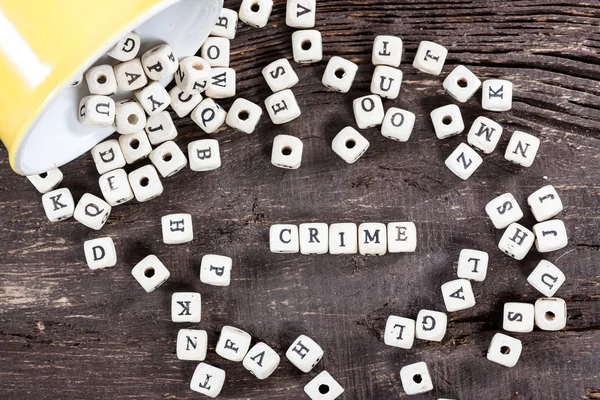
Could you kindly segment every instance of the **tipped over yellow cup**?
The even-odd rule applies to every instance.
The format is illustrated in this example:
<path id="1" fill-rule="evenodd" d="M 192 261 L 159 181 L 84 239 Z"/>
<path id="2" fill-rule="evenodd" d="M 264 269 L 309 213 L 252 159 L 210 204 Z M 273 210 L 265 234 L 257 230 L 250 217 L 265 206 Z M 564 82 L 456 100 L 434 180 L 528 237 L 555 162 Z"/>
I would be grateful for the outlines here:
<path id="1" fill-rule="evenodd" d="M 29 175 L 42 173 L 71 161 L 114 132 L 112 127 L 91 128 L 78 124 L 77 113 L 79 100 L 87 94 L 87 85 L 70 86 L 88 67 L 108 61 L 105 54 L 120 38 L 133 31 L 140 35 L 143 44 L 139 54 L 160 43 L 168 43 L 177 58 L 193 55 L 209 34 L 221 10 L 223 0 L 104 0 L 97 2 L 74 0 L 41 1 L 37 0 L 0 0 L 0 138 L 8 150 L 11 166 L 18 174 Z"/>

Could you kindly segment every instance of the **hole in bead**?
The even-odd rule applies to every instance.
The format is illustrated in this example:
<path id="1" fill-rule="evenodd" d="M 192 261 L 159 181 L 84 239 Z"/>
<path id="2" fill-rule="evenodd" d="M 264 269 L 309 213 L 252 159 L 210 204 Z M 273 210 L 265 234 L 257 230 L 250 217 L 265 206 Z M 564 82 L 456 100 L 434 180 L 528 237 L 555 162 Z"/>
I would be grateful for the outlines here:
<path id="1" fill-rule="evenodd" d="M 140 145 L 140 143 L 138 139 L 132 139 L 129 144 L 132 149 L 138 149 Z"/>
<path id="2" fill-rule="evenodd" d="M 345 78 L 344 77 L 346 74 L 345 70 L 343 68 L 339 68 L 337 69 L 336 70 L 334 74 L 339 79 Z"/>
<path id="3" fill-rule="evenodd" d="M 98 84 L 105 84 L 107 81 L 107 77 L 104 75 L 99 75 L 96 80 Z"/>
<path id="4" fill-rule="evenodd" d="M 47 172 L 42 172 L 44 173 L 39 174 L 39 177 L 43 179 L 47 177 L 48 176 Z"/>
<path id="5" fill-rule="evenodd" d="M 348 139 L 345 144 L 345 146 L 349 149 L 351 149 L 355 147 L 356 143 L 354 139 Z"/>
<path id="6" fill-rule="evenodd" d="M 140 186 L 145 187 L 147 187 L 149 184 L 149 179 L 146 177 L 142 177 L 139 182 Z"/>
<path id="7" fill-rule="evenodd" d="M 155 269 L 153 267 L 149 267 L 145 269 L 144 274 L 147 278 L 150 278 L 154 276 L 155 274 Z"/>
<path id="8" fill-rule="evenodd" d="M 545 314 L 545 319 L 549 321 L 553 321 L 556 317 L 556 315 L 551 311 L 547 311 Z"/>
<path id="9" fill-rule="evenodd" d="M 413 377 L 413 381 L 418 384 L 420 384 L 422 381 L 422 376 L 419 374 L 415 374 Z"/>
<path id="10" fill-rule="evenodd" d="M 306 51 L 310 49 L 312 46 L 312 42 L 309 40 L 304 40 L 301 44 L 301 49 Z"/>
<path id="11" fill-rule="evenodd" d="M 507 346 L 501 346 L 500 350 L 501 354 L 508 355 L 511 351 L 509 347 Z"/>
<path id="12" fill-rule="evenodd" d="M 204 65 L 200 62 L 195 62 L 192 64 L 192 68 L 199 71 L 204 69 Z"/>
<path id="13" fill-rule="evenodd" d="M 238 114 L 238 118 L 243 121 L 247 120 L 249 117 L 249 112 L 245 110 L 241 110 Z"/>
<path id="14" fill-rule="evenodd" d="M 256 13 L 257 12 L 260 10 L 260 4 L 256 2 L 252 4 L 250 8 L 251 11 Z"/>
<path id="15" fill-rule="evenodd" d="M 162 157 L 163 161 L 168 162 L 172 160 L 172 155 L 170 152 L 165 154 Z"/>
<path id="16" fill-rule="evenodd" d="M 128 123 L 132 125 L 136 125 L 139 121 L 139 117 L 135 114 L 130 114 L 127 118 Z"/>
<path id="17" fill-rule="evenodd" d="M 291 147 L 287 146 L 285 147 L 283 147 L 281 151 L 284 156 L 289 156 L 292 152 L 292 151 Z"/>
<path id="18" fill-rule="evenodd" d="M 329 386 L 325 384 L 321 384 L 320 386 L 319 384 L 318 390 L 320 394 L 327 394 L 330 390 Z"/>
<path id="19" fill-rule="evenodd" d="M 457 85 L 462 88 L 466 88 L 468 85 L 468 84 L 467 80 L 463 77 L 464 78 L 459 78 L 457 81 Z"/>
<path id="20" fill-rule="evenodd" d="M 450 125 L 452 123 L 453 119 L 452 117 L 448 115 L 448 116 L 443 117 L 442 122 L 445 125 Z"/>

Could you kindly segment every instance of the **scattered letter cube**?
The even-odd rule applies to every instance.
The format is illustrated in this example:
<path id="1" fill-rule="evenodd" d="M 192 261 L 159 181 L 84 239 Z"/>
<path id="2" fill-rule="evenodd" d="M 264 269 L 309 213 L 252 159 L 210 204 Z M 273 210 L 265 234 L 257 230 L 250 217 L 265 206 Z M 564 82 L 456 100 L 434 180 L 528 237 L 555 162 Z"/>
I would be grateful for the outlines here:
<path id="1" fill-rule="evenodd" d="M 213 398 L 217 397 L 221 391 L 225 381 L 226 372 L 223 370 L 205 363 L 201 363 L 196 367 L 190 385 L 191 390 Z"/>
<path id="2" fill-rule="evenodd" d="M 491 79 L 483 82 L 482 91 L 482 108 L 489 111 L 509 111 L 512 107 L 512 96 L 513 86 L 511 82 L 505 80 L 495 79 Z"/>
<path id="3" fill-rule="evenodd" d="M 84 241 L 84 252 L 89 269 L 98 269 L 116 266 L 117 259 L 116 250 L 113 241 L 110 237 L 106 237 Z"/>
<path id="4" fill-rule="evenodd" d="M 191 56 L 183 59 L 179 62 L 179 66 L 175 74 L 175 80 L 176 84 L 183 92 L 188 93 L 192 92 L 199 93 L 204 92 L 212 75 L 212 70 L 211 65 L 203 58 L 195 56 Z"/>
<path id="5" fill-rule="evenodd" d="M 185 167 L 188 162 L 183 152 L 175 142 L 171 141 L 168 141 L 163 143 L 152 151 L 149 156 L 150 160 L 164 179 L 175 174 Z"/>
<path id="6" fill-rule="evenodd" d="M 265 99 L 265 106 L 270 117 L 273 123 L 277 125 L 289 122 L 295 119 L 301 115 L 301 111 L 294 95 L 290 89 L 285 89 L 270 96 Z"/>
<path id="7" fill-rule="evenodd" d="M 271 90 L 275 93 L 285 89 L 289 89 L 298 83 L 299 80 L 288 59 L 282 58 L 271 63 L 264 68 L 262 72 L 264 78 Z"/>
<path id="8" fill-rule="evenodd" d="M 403 75 L 401 70 L 392 67 L 381 65 L 376 67 L 372 77 L 370 88 L 371 93 L 376 94 L 384 98 L 395 99 L 399 96 Z"/>
<path id="9" fill-rule="evenodd" d="M 227 112 L 211 98 L 206 98 L 191 112 L 191 118 L 205 133 L 212 133 L 222 126 L 226 119 Z"/>
<path id="10" fill-rule="evenodd" d="M 218 342 L 215 349 L 216 353 L 220 356 L 230 361 L 239 362 L 243 360 L 249 349 L 251 342 L 251 336 L 246 332 L 240 329 L 230 326 L 223 326 Z"/>
<path id="11" fill-rule="evenodd" d="M 323 371 L 316 376 L 304 387 L 304 391 L 311 400 L 333 400 L 338 398 L 344 391 L 341 385 L 326 371 Z"/>
<path id="12" fill-rule="evenodd" d="M 211 254 L 207 254 L 202 257 L 200 272 L 200 281 L 206 284 L 217 286 L 229 286 L 231 278 L 232 260 L 230 257 Z"/>
<path id="13" fill-rule="evenodd" d="M 439 75 L 441 72 L 445 62 L 448 52 L 448 51 L 445 47 L 433 42 L 427 41 L 421 41 L 413 62 L 413 67 L 423 72 L 433 75 Z"/>
<path id="14" fill-rule="evenodd" d="M 275 224 L 270 227 L 270 251 L 274 253 L 297 253 L 300 251 L 299 232 L 297 225 L 287 224 Z"/>
<path id="15" fill-rule="evenodd" d="M 309 337 L 304 335 L 300 335 L 287 350 L 286 357 L 290 362 L 303 372 L 306 373 L 310 372 L 322 358 L 324 353 L 322 348 L 313 340 Z"/>
<path id="16" fill-rule="evenodd" d="M 533 226 L 532 230 L 536 238 L 535 244 L 538 252 L 542 253 L 554 251 L 564 248 L 568 243 L 568 239 L 565 225 L 563 221 L 555 219 L 538 223 Z"/>
<path id="17" fill-rule="evenodd" d="M 350 89 L 353 83 L 358 67 L 356 64 L 348 60 L 338 56 L 334 56 L 329 61 L 323 75 L 322 80 L 323 85 L 333 90 L 343 93 L 347 93 Z"/>
<path id="18" fill-rule="evenodd" d="M 366 152 L 370 145 L 367 139 L 358 132 L 358 131 L 351 127 L 345 127 L 336 135 L 332 142 L 332 150 L 345 161 L 350 164 L 355 162 Z"/>
<path id="19" fill-rule="evenodd" d="M 268 378 L 274 371 L 280 363 L 280 357 L 276 351 L 263 342 L 259 342 L 250 349 L 244 358 L 242 365 L 256 377 L 262 380 Z"/>
<path id="20" fill-rule="evenodd" d="M 465 143 L 460 143 L 459 145 L 450 155 L 445 161 L 445 165 L 457 176 L 461 179 L 464 180 L 468 179 L 483 162 L 483 160 L 480 155 Z"/>
<path id="21" fill-rule="evenodd" d="M 542 330 L 549 331 L 556 331 L 561 330 L 566 326 L 567 314 L 566 304 L 564 300 L 559 298 L 539 298 L 535 303 L 535 325 Z"/>
<path id="22" fill-rule="evenodd" d="M 530 195 L 527 200 L 529 206 L 535 219 L 539 222 L 545 221 L 555 216 L 563 210 L 563 204 L 555 188 L 550 184 L 539 189 Z"/>
<path id="23" fill-rule="evenodd" d="M 134 133 L 144 129 L 147 121 L 145 112 L 141 105 L 132 99 L 124 99 L 115 103 L 115 118 L 114 127 L 117 132 L 123 135 Z"/>
<path id="24" fill-rule="evenodd" d="M 390 315 L 387 320 L 384 333 L 384 341 L 385 345 L 406 349 L 412 348 L 415 336 L 415 321 L 411 319 L 392 315 Z"/>
<path id="25" fill-rule="evenodd" d="M 376 37 L 373 44 L 372 57 L 372 64 L 377 66 L 380 65 L 385 65 L 397 68 L 401 62 L 402 52 L 403 46 L 402 41 L 399 37 L 391 36 L 381 35 Z"/>
<path id="26" fill-rule="evenodd" d="M 528 277 L 527 280 L 531 285 L 546 297 L 552 297 L 565 281 L 565 275 L 560 269 L 550 262 L 542 259 Z"/>
<path id="27" fill-rule="evenodd" d="M 433 110 L 430 115 L 436 135 L 438 139 L 443 139 L 460 134 L 464 129 L 464 124 L 460 110 L 457 105 L 452 104 L 450 105 L 444 106 Z"/>
<path id="28" fill-rule="evenodd" d="M 230 40 L 222 37 L 208 37 L 205 41 L 201 49 L 201 57 L 208 62 L 211 67 L 229 67 L 230 61 Z"/>
<path id="29" fill-rule="evenodd" d="M 99 185 L 103 196 L 107 203 L 113 207 L 127 202 L 133 199 L 134 195 L 129 182 L 126 171 L 122 169 L 116 169 L 100 176 L 99 181 Z"/>
<path id="30" fill-rule="evenodd" d="M 272 11 L 273 4 L 273 0 L 243 0 L 240 6 L 239 13 L 239 19 L 249 25 L 257 28 L 261 28 L 267 25 L 268 20 Z"/>
<path id="31" fill-rule="evenodd" d="M 315 20 L 316 0 L 287 0 L 286 13 L 286 25 L 295 28 L 313 28 L 315 25 Z"/>
<path id="32" fill-rule="evenodd" d="M 201 297 L 199 293 L 191 292 L 177 292 L 172 294 L 171 305 L 171 318 L 173 322 L 185 322 L 196 323 L 201 321 Z"/>
<path id="33" fill-rule="evenodd" d="M 167 43 L 153 47 L 141 56 L 141 61 L 147 76 L 152 80 L 157 81 L 170 76 L 174 74 L 178 68 L 179 64 L 173 53 L 171 48 Z"/>
<path id="34" fill-rule="evenodd" d="M 163 241 L 166 244 L 179 244 L 189 242 L 193 240 L 193 233 L 192 218 L 190 214 L 184 213 L 180 213 L 178 214 L 172 214 L 166 215 L 161 218 Z"/>
<path id="35" fill-rule="evenodd" d="M 505 159 L 519 165 L 525 167 L 529 167 L 532 165 L 540 146 L 540 142 L 539 138 L 523 132 L 515 131 L 511 137 L 506 149 L 505 155 Z"/>
<path id="36" fill-rule="evenodd" d="M 485 210 L 496 229 L 503 229 L 512 223 L 519 220 L 523 217 L 523 213 L 514 196 L 510 193 L 505 193 L 493 199 L 486 205 Z"/>
<path id="37" fill-rule="evenodd" d="M 178 360 L 201 361 L 205 360 L 207 351 L 207 333 L 205 330 L 189 329 L 180 329 L 177 337 L 176 352 Z"/>
<path id="38" fill-rule="evenodd" d="M 249 134 L 254 132 L 263 112 L 260 106 L 252 102 L 242 98 L 237 98 L 231 106 L 227 114 L 225 122 L 227 125 L 242 132 Z"/>
<path id="39" fill-rule="evenodd" d="M 534 305 L 529 303 L 509 302 L 504 304 L 503 317 L 503 329 L 512 332 L 519 332 L 523 333 L 532 332 L 534 327 Z"/>
<path id="40" fill-rule="evenodd" d="M 148 82 L 147 78 L 140 60 L 138 58 L 119 64 L 114 67 L 114 71 L 118 88 L 123 91 L 134 91 L 143 88 Z"/>
<path id="41" fill-rule="evenodd" d="M 113 99 L 107 96 L 97 95 L 90 95 L 82 98 L 79 104 L 79 109 L 78 118 L 80 123 L 85 126 L 94 128 L 103 127 L 107 127 L 113 125 L 115 118 L 115 103 Z"/>
<path id="42" fill-rule="evenodd" d="M 402 142 L 407 142 L 412 133 L 416 117 L 415 114 L 409 111 L 393 107 L 392 107 L 387 110 L 381 126 L 381 131 L 382 135 L 390 139 Z"/>
<path id="43" fill-rule="evenodd" d="M 119 40 L 111 50 L 107 52 L 107 55 L 117 60 L 122 62 L 130 60 L 136 57 L 139 51 L 141 44 L 141 39 L 139 35 L 133 32 L 131 32 Z"/>
<path id="44" fill-rule="evenodd" d="M 149 293 L 153 291 L 164 283 L 169 278 L 170 274 L 169 272 L 162 262 L 154 255 L 149 255 L 139 262 L 132 270 L 132 274 L 145 291 Z"/>
<path id="45" fill-rule="evenodd" d="M 353 107 L 356 123 L 359 129 L 365 129 L 377 126 L 382 124 L 385 114 L 382 102 L 381 97 L 377 95 L 368 95 L 355 99 L 353 102 Z"/>
<path id="46" fill-rule="evenodd" d="M 313 63 L 321 61 L 323 56 L 322 41 L 321 33 L 317 30 L 297 30 L 292 35 L 292 47 L 294 60 L 298 63 Z"/>
<path id="47" fill-rule="evenodd" d="M 416 338 L 422 340 L 434 341 L 441 342 L 446 333 L 447 321 L 447 317 L 446 313 L 424 309 L 419 311 L 416 322 Z"/>
<path id="48" fill-rule="evenodd" d="M 155 167 L 152 165 L 146 165 L 135 170 L 128 174 L 128 179 L 135 197 L 138 202 L 143 202 L 151 200 L 162 194 L 163 190 L 163 186 Z"/>
<path id="49" fill-rule="evenodd" d="M 501 238 L 498 246 L 501 251 L 513 258 L 517 260 L 522 260 L 528 253 L 534 243 L 535 239 L 534 233 L 517 223 L 512 223 L 507 228 Z"/>
<path id="50" fill-rule="evenodd" d="M 111 65 L 99 65 L 89 69 L 85 74 L 85 76 L 90 95 L 97 95 L 110 96 L 116 93 L 117 89 L 117 83 L 113 68 Z"/>
<path id="51" fill-rule="evenodd" d="M 470 279 L 476 281 L 484 281 L 486 276 L 489 258 L 488 252 L 469 249 L 462 249 L 459 256 L 457 271 L 458 278 Z"/>
<path id="52" fill-rule="evenodd" d="M 95 230 L 99 230 L 103 227 L 109 216 L 111 211 L 111 206 L 103 200 L 89 193 L 85 193 L 78 202 L 73 215 L 77 221 L 90 228 Z"/>
<path id="53" fill-rule="evenodd" d="M 190 168 L 193 171 L 208 171 L 217 169 L 221 166 L 220 149 L 218 141 L 214 139 L 201 139 L 188 143 L 188 153 Z"/>
<path id="54" fill-rule="evenodd" d="M 277 135 L 274 140 L 272 149 L 271 162 L 275 167 L 290 169 L 298 169 L 301 165 L 303 149 L 303 142 L 298 138 L 288 135 Z"/>
<path id="55" fill-rule="evenodd" d="M 63 179 L 63 174 L 60 169 L 55 168 L 43 173 L 36 175 L 30 175 L 26 177 L 38 191 L 43 194 L 51 191 L 57 187 L 61 183 Z"/>
<path id="56" fill-rule="evenodd" d="M 419 362 L 413 364 L 407 365 L 401 368 L 400 375 L 402 385 L 407 395 L 411 395 L 424 393 L 433 390 L 432 380 L 425 362 Z"/>
<path id="57" fill-rule="evenodd" d="M 484 117 L 478 117 L 473 123 L 468 133 L 467 140 L 470 145 L 482 151 L 486 154 L 492 153 L 496 147 L 499 141 L 503 131 L 502 126 L 488 118 Z"/>
<path id="58" fill-rule="evenodd" d="M 238 15 L 236 11 L 222 7 L 220 15 L 217 20 L 210 34 L 212 36 L 224 37 L 230 39 L 234 39 L 237 31 Z"/>
<path id="59" fill-rule="evenodd" d="M 443 83 L 444 88 L 453 98 L 462 103 L 467 102 L 475 93 L 481 85 L 481 81 L 467 68 L 465 66 L 459 65 L 447 76 Z"/>
<path id="60" fill-rule="evenodd" d="M 75 208 L 74 200 L 70 191 L 68 188 L 60 188 L 44 194 L 42 197 L 42 204 L 47 218 L 52 222 L 58 222 L 69 218 L 73 216 Z"/>
<path id="61" fill-rule="evenodd" d="M 147 118 L 145 129 L 150 143 L 155 146 L 167 141 L 175 139 L 177 136 L 177 130 L 168 111 L 162 111 L 162 112 L 154 115 Z"/>
<path id="62" fill-rule="evenodd" d="M 522 345 L 520 340 L 501 333 L 496 333 L 493 337 L 487 352 L 487 359 L 494 362 L 507 367 L 514 367 L 518 361 L 522 351 Z"/>
<path id="63" fill-rule="evenodd" d="M 442 294 L 445 305 L 448 312 L 454 312 L 470 308 L 475 306 L 475 299 L 470 281 L 466 279 L 458 279 L 447 282 L 441 286 Z"/>

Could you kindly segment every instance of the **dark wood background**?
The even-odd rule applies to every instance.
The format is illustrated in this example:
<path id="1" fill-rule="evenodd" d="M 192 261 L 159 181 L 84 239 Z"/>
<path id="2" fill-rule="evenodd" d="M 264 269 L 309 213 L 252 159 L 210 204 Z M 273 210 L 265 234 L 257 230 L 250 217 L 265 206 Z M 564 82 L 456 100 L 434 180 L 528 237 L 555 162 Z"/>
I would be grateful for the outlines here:
<path id="1" fill-rule="evenodd" d="M 336 54 L 360 64 L 352 92 L 344 95 L 326 90 L 320 81 L 326 62 L 304 66 L 293 63 L 301 82 L 293 89 L 304 114 L 285 126 L 274 126 L 265 115 L 254 134 L 248 135 L 225 128 L 212 136 L 221 143 L 223 166 L 217 171 L 197 174 L 187 169 L 164 181 L 166 193 L 151 202 L 116 207 L 103 231 L 95 233 L 73 220 L 52 224 L 46 220 L 38 193 L 26 180 L 10 171 L 4 147 L 0 153 L 0 399 L 198 398 L 188 387 L 196 363 L 176 360 L 175 341 L 178 329 L 193 326 L 209 331 L 209 363 L 227 370 L 222 399 L 303 399 L 303 385 L 324 368 L 345 387 L 344 399 L 405 399 L 398 371 L 405 364 L 423 360 L 429 364 L 435 390 L 414 399 L 600 399 L 600 179 L 600 4 L 596 1 L 318 1 L 317 26 L 323 33 L 325 60 Z M 530 227 L 534 222 L 526 206 L 527 195 L 547 183 L 556 186 L 566 208 L 558 217 L 565 221 L 569 235 L 569 247 L 545 256 L 564 271 L 568 279 L 556 295 L 567 300 L 569 319 L 564 331 L 515 334 L 525 345 L 518 366 L 509 369 L 485 360 L 490 337 L 501 330 L 501 309 L 506 301 L 533 302 L 542 295 L 526 283 L 526 276 L 542 257 L 534 251 L 521 263 L 505 256 L 496 247 L 502 231 L 495 230 L 483 211 L 486 202 L 500 193 L 512 192 L 526 212 L 523 223 Z M 454 102 L 442 89 L 443 78 L 459 63 L 469 67 L 482 79 L 500 77 L 515 83 L 513 110 L 505 113 L 487 113 L 480 108 L 480 94 L 461 107 L 467 128 L 478 115 L 490 116 L 506 128 L 499 146 L 467 182 L 459 181 L 442 163 L 467 134 L 441 141 L 435 138 L 428 115 L 433 108 Z M 371 44 L 377 34 L 396 34 L 404 40 L 403 81 L 400 99 L 383 103 L 408 109 L 418 114 L 415 131 L 407 144 L 382 138 L 377 128 L 364 131 L 372 147 L 355 165 L 347 165 L 330 150 L 331 140 L 342 127 L 354 124 L 351 100 L 368 92 L 373 67 L 370 62 Z M 270 224 L 278 223 L 413 220 L 418 228 L 418 252 L 377 257 L 277 255 L 269 253 L 268 232 Z M 421 308 L 444 310 L 439 285 L 455 278 L 457 257 L 462 248 L 482 249 L 490 253 L 490 268 L 485 283 L 474 283 L 477 307 L 450 315 L 448 331 L 442 343 L 417 342 L 411 351 L 384 346 L 381 335 L 388 314 L 415 317 Z M 238 73 L 238 95 L 260 103 L 270 94 L 260 69 L 280 57 L 291 57 L 290 29 L 284 25 L 285 2 L 277 0 L 268 27 L 259 30 L 240 24 L 236 39 L 232 41 L 232 66 Z M 221 325 L 231 324 L 276 348 L 283 360 L 273 376 L 263 382 L 255 379 L 240 364 L 223 360 L 213 352 Z M 507 140 L 516 128 L 538 135 L 543 143 L 533 167 L 523 170 L 503 160 Z M 171 279 L 156 292 L 147 295 L 129 274 L 132 266 L 150 252 L 159 256 L 171 271 Z M 323 346 L 326 355 L 313 372 L 304 375 L 282 356 L 295 337 L 304 332 Z M 270 165 L 270 148 L 274 135 L 284 133 L 300 137 L 305 144 L 302 168 L 289 172 Z M 234 257 L 233 281 L 228 288 L 213 287 L 199 283 L 199 262 L 206 252 Z M 170 293 L 190 289 L 202 293 L 203 321 L 195 326 L 170 322 Z M 84 262 L 83 240 L 108 235 L 116 241 L 119 261 L 114 269 L 90 271 Z M 194 217 L 195 241 L 184 245 L 162 244 L 159 217 L 173 212 L 190 212 Z M 449 48 L 448 59 L 440 78 L 420 73 L 411 66 L 419 40 L 433 40 Z M 88 154 L 64 167 L 65 184 L 78 199 L 85 191 L 100 195 L 93 161 Z M 177 122 L 180 146 L 205 136 L 188 117 Z M 226 6 L 237 9 L 240 1 L 226 1 Z"/>

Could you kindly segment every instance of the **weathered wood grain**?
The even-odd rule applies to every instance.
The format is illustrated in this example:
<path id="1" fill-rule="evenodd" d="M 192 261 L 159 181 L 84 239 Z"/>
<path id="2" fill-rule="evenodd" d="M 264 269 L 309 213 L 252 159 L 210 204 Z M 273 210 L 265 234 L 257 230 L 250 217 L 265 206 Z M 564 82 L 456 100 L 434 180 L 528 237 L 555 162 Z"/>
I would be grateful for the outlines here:
<path id="1" fill-rule="evenodd" d="M 198 398 L 188 387 L 195 363 L 175 359 L 176 330 L 191 325 L 170 323 L 170 293 L 179 290 L 198 290 L 203 296 L 202 328 L 209 332 L 209 348 L 213 350 L 222 324 L 238 326 L 283 354 L 297 334 L 307 333 L 325 348 L 325 358 L 310 375 L 301 373 L 285 360 L 270 379 L 258 382 L 240 364 L 222 360 L 211 350 L 206 361 L 228 371 L 222 399 L 304 399 L 302 387 L 318 372 L 326 368 L 346 389 L 343 399 L 405 399 L 397 372 L 406 363 L 425 360 L 432 371 L 435 391 L 417 398 L 570 400 L 600 398 L 600 217 L 600 140 L 600 4 L 595 1 L 360 1 L 319 1 L 316 27 L 322 30 L 325 54 L 344 56 L 361 65 L 352 92 L 344 95 L 327 91 L 319 82 L 326 63 L 295 67 L 301 82 L 293 89 L 304 114 L 296 122 L 276 127 L 265 117 L 252 136 L 224 129 L 213 135 L 221 143 L 223 167 L 211 173 L 194 173 L 188 169 L 164 181 L 166 192 L 153 202 L 115 207 L 106 227 L 98 234 L 71 220 L 51 225 L 45 218 L 38 193 L 22 178 L 10 172 L 4 148 L 0 149 L 0 393 L 1 399 Z M 563 269 L 568 280 L 557 294 L 568 302 L 569 318 L 566 330 L 515 335 L 525 344 L 521 362 L 510 370 L 484 359 L 489 339 L 501 329 L 501 309 L 504 301 L 534 301 L 539 295 L 524 279 L 542 256 L 534 252 L 521 263 L 508 258 L 495 248 L 501 232 L 494 229 L 482 209 L 488 200 L 504 191 L 513 193 L 525 209 L 528 194 L 547 183 L 555 186 L 563 199 L 570 246 L 545 257 Z M 466 136 L 437 141 L 427 114 L 435 107 L 455 102 L 440 87 L 444 76 L 460 63 L 469 67 L 481 78 L 501 77 L 513 81 L 516 90 L 512 111 L 498 114 L 482 111 L 478 96 L 461 107 L 467 127 L 479 115 L 491 116 L 506 129 L 500 144 L 469 181 L 461 182 L 444 167 L 443 160 Z M 372 146 L 358 163 L 349 166 L 331 152 L 330 141 L 342 127 L 353 124 L 351 100 L 368 92 L 371 73 L 370 46 L 376 34 L 397 34 L 405 41 L 401 98 L 383 105 L 404 107 L 418 114 L 415 130 L 408 143 L 389 142 L 375 129 L 364 131 Z M 268 226 L 281 222 L 415 220 L 420 235 L 417 253 L 377 257 L 276 255 L 268 252 Z M 486 282 L 474 284 L 477 307 L 450 315 L 449 330 L 442 344 L 418 341 L 410 351 L 385 346 L 380 337 L 388 314 L 415 317 L 420 308 L 444 309 L 438 286 L 454 277 L 459 250 L 467 246 L 490 252 L 490 268 Z M 260 103 L 270 94 L 259 71 L 278 57 L 291 57 L 290 30 L 284 23 L 285 2 L 277 0 L 268 28 L 258 30 L 241 24 L 232 46 L 232 65 L 238 72 L 238 95 Z M 530 169 L 517 168 L 504 160 L 503 152 L 511 132 L 519 128 L 542 138 L 540 155 Z M 270 166 L 270 145 L 275 134 L 286 133 L 303 138 L 305 150 L 302 168 L 288 172 Z M 145 294 L 130 275 L 131 266 L 152 251 L 171 269 L 171 279 L 155 293 Z M 111 270 L 91 271 L 84 264 L 82 240 L 107 235 L 115 238 L 120 262 Z M 223 289 L 200 284 L 198 278 L 200 256 L 212 252 L 234 257 L 232 286 Z M 190 212 L 195 222 L 195 241 L 186 245 L 163 245 L 160 234 L 160 216 L 169 212 Z M 424 75 L 410 66 L 419 40 L 433 40 L 450 48 L 442 77 Z M 92 159 L 87 155 L 63 168 L 66 185 L 78 199 L 85 191 L 100 195 Z M 188 117 L 177 122 L 181 147 L 203 135 Z M 535 221 L 527 211 L 524 223 L 530 227 Z M 225 2 L 236 10 L 240 1 Z"/>

